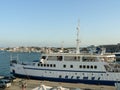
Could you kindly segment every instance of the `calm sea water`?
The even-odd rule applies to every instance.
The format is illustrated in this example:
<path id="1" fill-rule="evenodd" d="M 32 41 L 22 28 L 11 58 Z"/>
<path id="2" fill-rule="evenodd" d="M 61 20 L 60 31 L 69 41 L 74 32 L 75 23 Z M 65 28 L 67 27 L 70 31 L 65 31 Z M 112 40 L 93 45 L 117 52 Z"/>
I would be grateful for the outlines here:
<path id="1" fill-rule="evenodd" d="M 40 53 L 35 53 L 31 52 L 33 53 L 19 52 L 10 52 L 4 51 L 0 51 L 0 75 L 6 75 L 10 74 L 10 56 L 12 55 L 13 56 L 17 56 L 18 54 L 19 60 L 20 61 L 30 61 L 30 62 L 34 60 L 39 60 L 40 56 Z"/>

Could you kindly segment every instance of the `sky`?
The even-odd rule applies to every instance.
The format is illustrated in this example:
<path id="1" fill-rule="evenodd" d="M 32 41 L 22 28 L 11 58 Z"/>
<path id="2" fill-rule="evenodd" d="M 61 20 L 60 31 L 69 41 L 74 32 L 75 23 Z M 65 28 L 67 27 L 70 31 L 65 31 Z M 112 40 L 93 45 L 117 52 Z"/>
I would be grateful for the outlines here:
<path id="1" fill-rule="evenodd" d="M 64 47 L 68 47 L 75 46 L 76 48 L 76 38 L 77 32 L 76 27 L 78 26 L 78 22 L 80 19 L 80 46 L 85 47 L 83 46 L 96 45 L 116 44 L 120 42 L 120 0 L 0 0 L 0 47 L 7 47 L 28 46 L 37 46 L 42 47 L 40 46 L 51 47 L 61 47 L 62 44 Z M 61 43 L 64 42 L 63 44 Z"/>

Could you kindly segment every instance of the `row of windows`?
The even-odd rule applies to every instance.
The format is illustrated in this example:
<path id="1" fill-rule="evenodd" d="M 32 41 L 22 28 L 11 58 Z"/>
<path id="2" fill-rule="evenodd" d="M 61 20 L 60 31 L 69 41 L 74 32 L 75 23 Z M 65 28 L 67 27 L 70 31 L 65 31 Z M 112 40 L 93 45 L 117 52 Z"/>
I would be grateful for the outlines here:
<path id="1" fill-rule="evenodd" d="M 90 69 L 97 69 L 97 66 L 96 65 L 92 66 L 94 65 L 80 65 L 79 68 L 87 69 L 85 68 Z M 73 65 L 70 65 L 70 68 L 73 68 Z M 63 65 L 64 68 L 66 68 L 66 65 Z"/>
<path id="2" fill-rule="evenodd" d="M 39 62 L 38 66 L 45 67 L 56 67 L 56 64 L 40 64 Z"/>
<path id="3" fill-rule="evenodd" d="M 73 60 L 77 61 L 76 60 L 78 61 L 82 58 L 78 56 L 49 56 L 47 59 L 48 60 L 57 60 L 62 61 L 64 57 L 65 62 L 66 61 L 70 61 Z M 91 61 L 96 61 L 96 57 L 82 57 L 83 62 L 88 61 L 86 62 Z M 42 59 L 46 59 L 46 58 L 46 56 L 42 56 Z"/>
<path id="4" fill-rule="evenodd" d="M 79 68 L 83 68 L 86 69 L 84 68 L 91 69 L 97 69 L 97 68 L 96 64 L 95 66 L 91 65 L 80 65 Z"/>
<path id="5" fill-rule="evenodd" d="M 79 68 L 88 69 L 97 69 L 97 66 L 95 65 L 80 65 Z M 56 67 L 56 64 L 40 64 L 39 62 L 38 66 L 45 67 Z M 66 65 L 64 63 L 63 68 L 66 68 Z M 73 65 L 70 65 L 70 68 L 73 68 Z"/>

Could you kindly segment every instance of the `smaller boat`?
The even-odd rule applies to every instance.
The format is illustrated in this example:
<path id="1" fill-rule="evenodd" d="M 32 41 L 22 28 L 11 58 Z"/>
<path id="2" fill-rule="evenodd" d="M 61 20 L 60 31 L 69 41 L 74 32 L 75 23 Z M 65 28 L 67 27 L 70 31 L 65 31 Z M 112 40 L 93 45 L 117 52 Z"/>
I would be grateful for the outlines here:
<path id="1" fill-rule="evenodd" d="M 0 79 L 0 88 L 6 88 L 10 87 L 11 85 L 11 84 L 10 80 L 4 79 Z M 0 90 L 1 90 L 2 89 L 0 89 Z"/>

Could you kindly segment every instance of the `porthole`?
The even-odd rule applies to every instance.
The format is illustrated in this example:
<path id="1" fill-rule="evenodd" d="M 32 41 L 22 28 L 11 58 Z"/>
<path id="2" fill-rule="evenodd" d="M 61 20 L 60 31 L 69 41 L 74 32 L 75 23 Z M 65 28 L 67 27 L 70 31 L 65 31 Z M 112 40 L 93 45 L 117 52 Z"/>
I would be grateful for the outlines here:
<path id="1" fill-rule="evenodd" d="M 97 66 L 94 66 L 94 69 L 97 69 Z"/>
<path id="2" fill-rule="evenodd" d="M 40 63 L 38 63 L 38 66 L 40 66 Z"/>
<path id="3" fill-rule="evenodd" d="M 91 64 L 91 69 L 93 69 L 93 66 Z"/>
<path id="4" fill-rule="evenodd" d="M 70 65 L 70 68 L 73 68 L 73 65 Z"/>
<path id="5" fill-rule="evenodd" d="M 83 66 L 84 70 L 86 67 L 84 64 Z"/>
<path id="6" fill-rule="evenodd" d="M 46 67 L 46 64 L 44 64 L 44 67 Z"/>
<path id="7" fill-rule="evenodd" d="M 66 65 L 63 65 L 63 68 L 66 68 Z"/>
<path id="8" fill-rule="evenodd" d="M 49 67 L 49 64 L 47 64 L 47 67 Z"/>
<path id="9" fill-rule="evenodd" d="M 79 68 L 82 68 L 82 65 L 80 65 Z"/>
<path id="10" fill-rule="evenodd" d="M 41 67 L 43 67 L 43 64 L 41 64 Z"/>
<path id="11" fill-rule="evenodd" d="M 89 65 L 87 65 L 87 69 L 89 69 Z"/>
<path id="12" fill-rule="evenodd" d="M 50 64 L 50 67 L 52 67 L 52 64 Z"/>
<path id="13" fill-rule="evenodd" d="M 55 63 L 53 66 L 54 67 L 56 67 Z"/>

